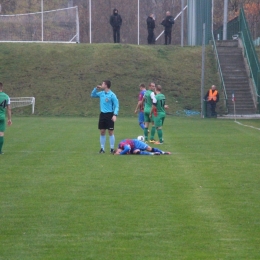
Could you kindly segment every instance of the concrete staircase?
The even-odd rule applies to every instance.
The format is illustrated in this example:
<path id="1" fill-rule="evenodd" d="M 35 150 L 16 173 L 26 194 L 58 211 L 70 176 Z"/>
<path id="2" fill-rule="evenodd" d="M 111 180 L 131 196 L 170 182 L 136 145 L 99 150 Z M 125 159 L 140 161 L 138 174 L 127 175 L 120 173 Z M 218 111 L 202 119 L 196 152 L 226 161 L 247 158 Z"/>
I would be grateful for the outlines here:
<path id="1" fill-rule="evenodd" d="M 238 45 L 238 40 L 230 41 L 216 41 L 218 55 L 226 89 L 228 101 L 227 102 L 228 114 L 234 114 L 234 106 L 232 100 L 232 93 L 234 92 L 235 96 L 235 100 L 236 112 L 237 115 L 243 115 L 254 114 L 256 113 L 256 109 L 251 91 L 250 84 L 246 68 L 244 61 L 242 50 Z"/>

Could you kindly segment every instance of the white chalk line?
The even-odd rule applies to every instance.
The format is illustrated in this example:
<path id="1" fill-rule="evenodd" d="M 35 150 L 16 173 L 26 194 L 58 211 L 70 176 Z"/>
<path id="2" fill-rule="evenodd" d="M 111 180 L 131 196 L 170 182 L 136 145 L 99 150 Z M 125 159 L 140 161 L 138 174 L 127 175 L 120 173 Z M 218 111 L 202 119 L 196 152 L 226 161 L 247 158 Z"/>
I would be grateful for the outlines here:
<path id="1" fill-rule="evenodd" d="M 233 121 L 236 123 L 242 126 L 248 127 L 251 128 L 258 130 L 260 130 L 260 128 L 257 128 L 253 126 L 243 124 L 237 121 Z"/>

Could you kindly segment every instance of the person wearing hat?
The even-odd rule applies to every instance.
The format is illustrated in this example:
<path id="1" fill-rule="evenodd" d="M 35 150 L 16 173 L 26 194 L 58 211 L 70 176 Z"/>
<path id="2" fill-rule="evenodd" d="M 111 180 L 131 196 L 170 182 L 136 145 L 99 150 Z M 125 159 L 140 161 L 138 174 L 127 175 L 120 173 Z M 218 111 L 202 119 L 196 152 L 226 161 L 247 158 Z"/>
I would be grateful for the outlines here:
<path id="1" fill-rule="evenodd" d="M 148 44 L 154 44 L 155 42 L 154 30 L 155 28 L 155 18 L 153 13 L 151 13 L 147 19 L 146 21 L 147 23 L 148 36 L 147 38 Z"/>
<path id="2" fill-rule="evenodd" d="M 120 28 L 122 24 L 122 19 L 120 15 L 118 14 L 118 10 L 115 8 L 113 11 L 113 13 L 110 18 L 110 25 L 112 26 L 113 30 L 113 35 L 114 43 L 120 43 Z"/>

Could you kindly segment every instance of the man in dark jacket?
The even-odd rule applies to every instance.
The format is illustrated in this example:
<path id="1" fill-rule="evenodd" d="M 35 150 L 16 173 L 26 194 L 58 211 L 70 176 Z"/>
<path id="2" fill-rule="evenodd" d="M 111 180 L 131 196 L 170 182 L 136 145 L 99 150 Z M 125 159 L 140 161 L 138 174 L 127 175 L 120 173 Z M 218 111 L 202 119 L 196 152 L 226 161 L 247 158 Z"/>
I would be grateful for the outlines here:
<path id="1" fill-rule="evenodd" d="M 155 42 L 155 38 L 154 33 L 155 23 L 154 14 L 151 13 L 147 19 L 147 24 L 148 36 L 147 41 L 148 39 L 148 44 L 154 44 Z"/>
<path id="2" fill-rule="evenodd" d="M 165 35 L 165 45 L 171 44 L 171 40 L 172 26 L 174 23 L 174 18 L 169 11 L 166 12 L 166 16 L 165 18 L 162 22 L 161 24 L 165 27 L 164 33 Z"/>
<path id="3" fill-rule="evenodd" d="M 113 33 L 114 43 L 120 43 L 120 28 L 122 24 L 122 19 L 120 15 L 118 14 L 118 10 L 116 9 L 113 10 L 113 15 L 111 15 L 110 20 L 110 25 L 111 25 L 113 29 Z"/>

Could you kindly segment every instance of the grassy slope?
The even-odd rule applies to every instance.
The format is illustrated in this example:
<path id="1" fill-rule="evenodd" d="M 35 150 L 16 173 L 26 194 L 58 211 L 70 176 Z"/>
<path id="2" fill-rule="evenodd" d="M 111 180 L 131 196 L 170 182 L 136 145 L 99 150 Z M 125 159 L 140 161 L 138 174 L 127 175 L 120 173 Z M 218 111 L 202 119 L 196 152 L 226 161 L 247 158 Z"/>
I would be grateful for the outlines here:
<path id="1" fill-rule="evenodd" d="M 149 46 L 102 44 L 80 44 L 76 45 L 42 44 L 19 44 L 1 43 L 0 58 L 1 62 L 0 73 L 1 80 L 5 85 L 5 91 L 11 96 L 36 96 L 36 115 L 72 115 L 89 116 L 96 115 L 98 106 L 97 101 L 90 98 L 91 89 L 103 80 L 108 78 L 112 80 L 112 88 L 117 94 L 121 104 L 120 115 L 131 116 L 137 101 L 138 85 L 142 82 L 147 83 L 153 81 L 163 86 L 170 108 L 170 114 L 180 109 L 200 110 L 201 66 L 201 47 Z M 214 58 L 210 47 L 208 47 L 206 58 L 205 92 L 211 84 L 219 84 Z M 18 110 L 13 111 L 17 114 L 30 114 L 30 108 Z M 218 107 L 220 111 L 224 111 L 221 102 Z"/>

